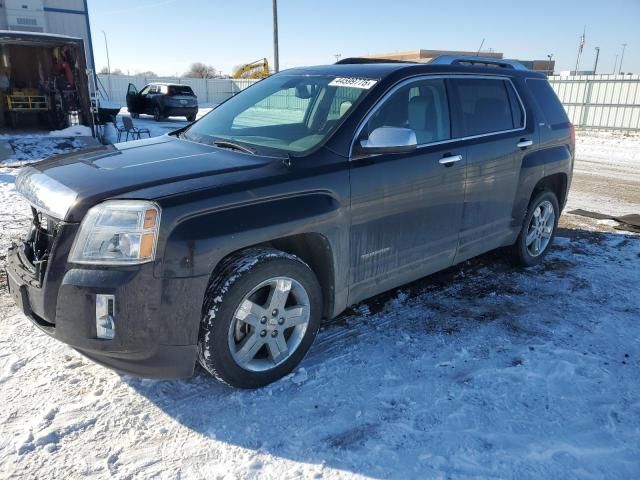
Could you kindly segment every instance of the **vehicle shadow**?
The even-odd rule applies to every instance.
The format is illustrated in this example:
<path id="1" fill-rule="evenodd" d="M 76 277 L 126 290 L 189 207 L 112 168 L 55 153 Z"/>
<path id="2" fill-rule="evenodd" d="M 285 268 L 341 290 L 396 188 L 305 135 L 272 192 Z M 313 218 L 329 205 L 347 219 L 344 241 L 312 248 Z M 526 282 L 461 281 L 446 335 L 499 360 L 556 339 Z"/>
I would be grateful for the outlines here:
<path id="1" fill-rule="evenodd" d="M 466 447 L 479 455 L 492 455 L 491 445 L 480 438 L 481 434 L 491 435 L 493 412 L 491 394 L 473 407 L 479 419 L 489 414 L 486 425 L 473 433 L 464 422 L 441 428 L 442 419 L 471 409 L 466 395 L 473 372 L 469 365 L 457 370 L 447 369 L 453 355 L 470 355 L 471 360 L 498 363 L 500 368 L 522 367 L 522 357 L 512 352 L 529 352 L 533 345 L 552 341 L 562 323 L 573 321 L 560 315 L 565 301 L 557 294 L 558 284 L 583 291 L 587 301 L 592 279 L 585 280 L 580 270 L 584 262 L 604 263 L 616 246 L 638 241 L 638 236 L 559 228 L 557 243 L 546 264 L 522 270 L 505 259 L 505 250 L 495 251 L 383 294 L 354 307 L 324 325 L 315 344 L 297 372 L 270 386 L 254 391 L 237 390 L 218 383 L 199 369 L 193 378 L 182 381 L 150 381 L 123 377 L 126 382 L 170 417 L 205 438 L 299 462 L 338 469 L 377 478 L 415 478 L 444 473 L 429 459 L 443 438 L 464 440 Z M 542 297 L 549 305 L 547 315 L 553 316 L 555 324 L 548 325 L 527 313 L 538 306 Z M 480 347 L 505 354 L 479 354 Z M 433 357 L 429 363 L 422 360 L 426 352 Z M 583 253 L 599 253 L 593 259 Z M 485 395 L 484 389 L 471 399 Z M 531 422 L 537 413 L 531 410 Z"/>

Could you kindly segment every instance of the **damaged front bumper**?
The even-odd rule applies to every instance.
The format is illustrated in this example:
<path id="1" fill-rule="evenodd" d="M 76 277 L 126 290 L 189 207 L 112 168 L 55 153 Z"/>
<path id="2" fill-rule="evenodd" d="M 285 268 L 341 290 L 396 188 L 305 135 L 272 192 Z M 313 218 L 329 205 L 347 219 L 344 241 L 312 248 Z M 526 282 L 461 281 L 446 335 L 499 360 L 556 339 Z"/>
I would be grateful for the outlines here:
<path id="1" fill-rule="evenodd" d="M 192 376 L 196 361 L 196 347 L 200 316 L 199 310 L 185 304 L 185 296 L 179 294 L 206 280 L 200 278 L 164 280 L 154 276 L 153 264 L 115 269 L 77 268 L 72 264 L 67 264 L 66 259 L 78 225 L 60 223 L 56 227 L 56 234 L 41 268 L 37 268 L 33 265 L 28 242 L 12 246 L 8 252 L 6 272 L 9 292 L 18 307 L 44 333 L 71 346 L 95 362 L 125 373 L 150 378 L 176 378 Z M 116 332 L 113 339 L 98 338 L 96 298 L 101 294 L 115 297 L 114 319 Z"/>

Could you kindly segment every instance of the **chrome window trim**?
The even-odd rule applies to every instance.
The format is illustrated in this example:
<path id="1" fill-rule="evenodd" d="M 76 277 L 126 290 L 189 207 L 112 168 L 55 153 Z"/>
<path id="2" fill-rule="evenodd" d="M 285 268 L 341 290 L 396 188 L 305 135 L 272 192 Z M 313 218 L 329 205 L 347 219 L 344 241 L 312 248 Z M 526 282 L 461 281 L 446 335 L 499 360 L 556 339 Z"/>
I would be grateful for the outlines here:
<path id="1" fill-rule="evenodd" d="M 420 81 L 435 79 L 451 79 L 466 78 L 508 81 L 516 96 L 520 104 L 523 114 L 523 126 L 519 128 L 492 132 L 470 136 L 454 138 L 441 141 L 422 144 L 418 145 L 417 149 L 473 139 L 487 137 L 507 133 L 511 133 L 526 130 L 527 124 L 527 114 L 525 106 L 519 93 L 510 77 L 498 74 L 494 75 L 488 74 L 480 75 L 459 73 L 461 74 L 439 74 L 433 75 L 425 74 L 415 75 L 401 80 L 389 88 L 371 108 L 360 123 L 352 140 L 349 151 L 349 161 L 353 161 L 353 149 L 356 142 L 364 127 L 370 119 L 386 101 L 391 96 L 398 90 L 408 84 Z M 449 113 L 451 119 L 451 110 Z M 377 156 L 378 154 L 368 156 Z"/>

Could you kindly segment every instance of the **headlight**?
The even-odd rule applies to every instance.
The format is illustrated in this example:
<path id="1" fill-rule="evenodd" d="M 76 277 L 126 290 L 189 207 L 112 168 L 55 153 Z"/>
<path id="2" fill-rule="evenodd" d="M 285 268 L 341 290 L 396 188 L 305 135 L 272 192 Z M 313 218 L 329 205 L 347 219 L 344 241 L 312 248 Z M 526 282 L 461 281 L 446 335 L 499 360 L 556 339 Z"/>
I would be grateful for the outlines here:
<path id="1" fill-rule="evenodd" d="M 75 263 L 113 265 L 139 264 L 154 261 L 158 233 L 160 222 L 160 207 L 149 201 L 122 200 L 124 201 L 107 201 L 90 209 L 81 223 L 80 230 L 75 240 L 68 261 Z"/>

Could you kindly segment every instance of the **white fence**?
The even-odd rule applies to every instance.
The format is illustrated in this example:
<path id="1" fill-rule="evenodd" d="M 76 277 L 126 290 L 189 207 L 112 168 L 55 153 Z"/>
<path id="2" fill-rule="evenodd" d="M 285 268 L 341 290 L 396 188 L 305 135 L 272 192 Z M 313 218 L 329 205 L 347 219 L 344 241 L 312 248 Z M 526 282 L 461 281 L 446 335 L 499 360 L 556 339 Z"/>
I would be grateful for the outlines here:
<path id="1" fill-rule="evenodd" d="M 134 84 L 139 91 L 147 84 L 153 82 L 162 82 L 175 83 L 189 85 L 198 97 L 199 103 L 202 106 L 218 104 L 232 96 L 243 89 L 254 83 L 257 80 L 245 79 L 208 79 L 186 78 L 130 76 L 110 75 L 98 75 L 98 79 L 101 91 L 106 98 L 123 106 L 126 106 L 126 95 L 129 83 Z"/>
<path id="2" fill-rule="evenodd" d="M 640 75 L 592 75 L 588 76 L 571 76 L 567 77 L 553 76 L 548 79 L 565 108 L 573 124 L 579 127 L 586 128 L 625 130 L 640 130 Z"/>
<path id="3" fill-rule="evenodd" d="M 594 76 L 573 76 L 569 77 L 551 76 L 549 80 L 565 108 L 573 124 L 579 127 L 624 130 L 640 130 L 640 75 L 596 75 Z M 201 106 L 218 104 L 257 81 L 246 79 L 228 79 L 162 78 L 135 76 L 99 75 L 98 77 L 101 88 L 109 99 L 126 106 L 126 94 L 129 83 L 133 83 L 140 91 L 147 83 L 161 81 L 189 85 L 197 95 Z"/>

